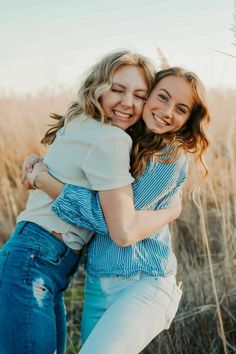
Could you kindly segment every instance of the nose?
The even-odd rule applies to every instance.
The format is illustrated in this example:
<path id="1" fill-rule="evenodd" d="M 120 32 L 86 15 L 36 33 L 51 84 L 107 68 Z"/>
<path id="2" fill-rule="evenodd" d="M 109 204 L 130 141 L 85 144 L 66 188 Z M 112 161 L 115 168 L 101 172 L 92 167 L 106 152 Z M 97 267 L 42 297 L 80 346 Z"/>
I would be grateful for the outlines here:
<path id="1" fill-rule="evenodd" d="M 174 107 L 173 109 L 172 105 L 165 105 L 167 106 L 163 107 L 162 112 L 165 117 L 171 118 L 173 115 L 173 111 Z"/>
<path id="2" fill-rule="evenodd" d="M 132 94 L 127 92 L 128 93 L 126 93 L 122 96 L 121 103 L 124 107 L 132 107 L 133 105 L 133 96 Z"/>

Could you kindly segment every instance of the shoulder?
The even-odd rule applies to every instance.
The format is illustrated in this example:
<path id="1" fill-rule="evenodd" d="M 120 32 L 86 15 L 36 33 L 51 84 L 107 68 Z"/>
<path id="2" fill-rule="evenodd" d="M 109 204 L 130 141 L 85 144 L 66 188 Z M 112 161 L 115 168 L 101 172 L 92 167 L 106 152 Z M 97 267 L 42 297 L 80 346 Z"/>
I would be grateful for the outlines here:
<path id="1" fill-rule="evenodd" d="M 190 155 L 188 153 L 184 152 L 176 159 L 175 163 L 180 166 L 184 166 L 183 167 L 187 165 L 188 165 L 188 164 L 190 160 Z"/>
<path id="2" fill-rule="evenodd" d="M 184 152 L 177 156 L 173 156 L 173 158 L 172 160 L 168 162 L 167 160 L 165 163 L 165 159 L 169 158 L 168 157 L 168 155 L 164 156 L 162 154 L 161 158 L 164 160 L 154 159 L 150 164 L 150 165 L 155 166 L 160 166 L 165 169 L 165 168 L 169 168 L 171 166 L 174 168 L 179 168 L 187 165 L 190 159 L 189 154 L 188 154 Z"/>
<path id="3" fill-rule="evenodd" d="M 95 134 L 93 135 L 97 134 L 98 140 L 103 139 L 110 139 L 114 138 L 119 139 L 126 141 L 132 145 L 132 141 L 129 135 L 123 130 L 122 129 L 112 125 L 111 124 L 103 123 L 95 119 L 85 115 L 86 114 L 82 114 L 78 117 L 77 117 L 84 127 L 84 129 L 89 130 Z"/>
<path id="4" fill-rule="evenodd" d="M 130 149 L 132 145 L 132 141 L 130 137 L 126 132 L 121 129 L 110 124 L 103 123 L 84 114 L 79 114 L 81 115 L 76 116 L 67 123 L 65 129 L 62 129 L 60 133 L 63 134 L 63 130 L 66 129 L 68 134 L 76 134 L 78 130 L 78 132 L 83 133 L 84 139 L 88 141 L 92 145 L 90 146 L 96 145 L 102 143 L 106 143 L 108 144 L 113 142 L 113 145 L 121 142 L 126 145 L 128 145 Z"/>
<path id="5" fill-rule="evenodd" d="M 96 136 L 94 136 L 93 145 L 95 146 L 100 145 L 107 146 L 111 146 L 113 151 L 115 149 L 119 149 L 123 150 L 124 149 L 130 151 L 130 150 L 132 146 L 132 140 L 128 134 L 120 128 L 113 126 L 109 124 L 105 124 L 97 121 L 93 121 L 94 129 L 96 129 Z"/>
<path id="6" fill-rule="evenodd" d="M 93 161 L 97 159 L 101 161 L 101 157 L 105 161 L 110 164 L 124 165 L 129 168 L 130 156 L 130 152 L 132 145 L 132 140 L 128 134 L 120 128 L 113 126 L 109 124 L 102 123 L 89 117 L 86 123 L 89 132 L 86 135 L 86 141 L 89 146 L 87 157 L 89 160 Z"/>
<path id="7" fill-rule="evenodd" d="M 123 130 L 122 129 L 112 125 L 108 124 L 104 124 L 100 122 L 95 122 L 100 125 L 100 128 L 102 132 L 102 137 L 105 138 L 111 139 L 114 138 L 114 139 L 123 141 L 129 143 L 131 146 L 132 142 L 131 137 Z"/>
<path id="8" fill-rule="evenodd" d="M 187 155 L 183 153 L 177 159 L 172 162 L 166 162 L 155 160 L 148 163 L 145 171 L 143 176 L 146 177 L 150 178 L 150 175 L 153 179 L 157 178 L 157 179 L 161 178 L 162 179 L 169 180 L 178 178 L 182 176 L 186 176 L 188 168 L 188 155 Z"/>
<path id="9" fill-rule="evenodd" d="M 87 139 L 87 142 L 90 146 L 83 165 L 83 169 L 92 186 L 92 189 L 97 190 L 102 190 L 115 189 L 132 183 L 134 179 L 132 177 L 129 172 L 130 168 L 130 150 L 132 145 L 132 141 L 128 134 L 127 134 L 119 128 L 90 119 L 94 122 L 88 122 L 90 129 L 93 125 L 93 139 Z"/>

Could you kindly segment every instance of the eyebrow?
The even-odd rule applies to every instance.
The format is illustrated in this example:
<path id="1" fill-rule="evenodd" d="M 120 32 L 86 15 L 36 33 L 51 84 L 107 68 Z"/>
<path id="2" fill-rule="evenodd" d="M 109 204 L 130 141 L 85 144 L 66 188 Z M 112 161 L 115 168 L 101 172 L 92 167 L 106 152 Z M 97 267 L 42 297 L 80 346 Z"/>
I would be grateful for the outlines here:
<path id="1" fill-rule="evenodd" d="M 162 88 L 160 90 L 165 92 L 168 96 L 170 99 L 171 97 L 170 93 L 166 90 L 167 89 Z M 180 105 L 186 107 L 190 112 L 190 107 L 187 105 L 183 103 L 179 103 Z"/>
<path id="2" fill-rule="evenodd" d="M 126 89 L 126 86 L 125 86 L 121 84 L 116 82 L 112 82 L 112 85 L 115 85 L 120 87 L 124 89 Z M 147 93 L 148 90 L 146 89 L 141 89 L 137 88 L 139 89 L 135 89 L 135 91 L 141 91 Z"/>

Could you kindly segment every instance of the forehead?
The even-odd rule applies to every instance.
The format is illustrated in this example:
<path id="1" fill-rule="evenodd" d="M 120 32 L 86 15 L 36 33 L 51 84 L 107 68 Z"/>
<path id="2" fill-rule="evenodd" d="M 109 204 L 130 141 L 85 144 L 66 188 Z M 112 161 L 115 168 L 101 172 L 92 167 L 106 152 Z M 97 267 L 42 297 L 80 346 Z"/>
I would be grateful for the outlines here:
<path id="1" fill-rule="evenodd" d="M 191 85 L 185 78 L 173 76 L 167 76 L 159 81 L 154 88 L 151 94 L 157 94 L 157 92 L 162 91 L 166 91 L 170 94 L 171 98 L 175 99 L 178 103 L 182 103 L 187 104 L 191 106 L 194 102 L 194 98 L 193 91 Z"/>
<path id="2" fill-rule="evenodd" d="M 126 86 L 133 86 L 140 89 L 147 90 L 147 79 L 146 74 L 144 70 L 141 66 L 129 65 L 123 65 L 121 66 L 115 70 L 112 76 L 112 81 L 113 83 L 117 83 Z"/>

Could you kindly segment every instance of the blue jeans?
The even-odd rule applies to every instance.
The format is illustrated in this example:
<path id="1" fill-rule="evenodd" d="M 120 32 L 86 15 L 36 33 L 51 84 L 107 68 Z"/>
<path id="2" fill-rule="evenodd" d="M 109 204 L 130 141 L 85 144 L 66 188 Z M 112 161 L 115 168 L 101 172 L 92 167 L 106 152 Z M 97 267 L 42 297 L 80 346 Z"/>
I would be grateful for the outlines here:
<path id="1" fill-rule="evenodd" d="M 91 275 L 87 275 L 85 290 L 85 299 L 82 320 L 82 339 L 84 343 L 79 353 L 84 354 L 89 354 L 93 353 L 100 354 L 138 354 L 145 348 L 152 339 L 164 330 L 169 328 L 177 310 L 182 294 L 182 290 L 176 284 L 175 276 L 159 277 L 150 276 L 143 274 L 127 277 L 98 277 Z"/>
<path id="2" fill-rule="evenodd" d="M 66 314 L 63 295 L 63 291 L 68 287 L 70 279 L 77 269 L 79 261 L 79 255 L 69 248 L 61 241 L 39 226 L 30 222 L 20 222 L 10 238 L 0 251 L 0 354 L 53 354 L 56 350 L 58 354 L 64 354 L 66 351 Z"/>

